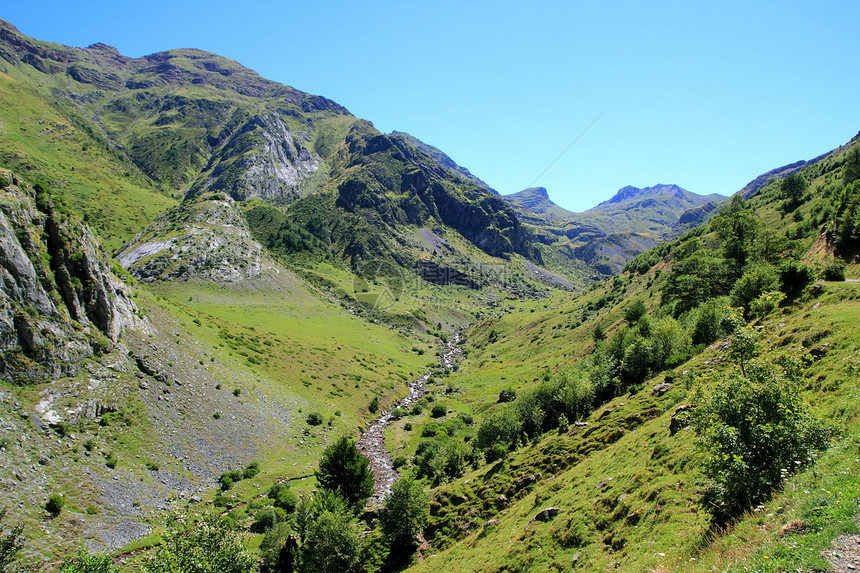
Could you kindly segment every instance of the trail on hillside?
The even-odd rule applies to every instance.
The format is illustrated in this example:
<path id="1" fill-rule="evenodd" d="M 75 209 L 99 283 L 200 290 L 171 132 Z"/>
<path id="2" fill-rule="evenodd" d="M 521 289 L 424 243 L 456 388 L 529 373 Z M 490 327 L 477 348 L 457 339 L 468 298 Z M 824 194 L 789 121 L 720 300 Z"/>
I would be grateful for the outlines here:
<path id="1" fill-rule="evenodd" d="M 357 448 L 370 462 L 370 468 L 374 476 L 374 493 L 367 503 L 368 508 L 382 503 L 385 497 L 391 492 L 392 486 L 398 475 L 394 468 L 392 459 L 384 444 L 384 431 L 393 421 L 390 410 L 385 412 L 369 423 L 366 430 L 357 440 Z M 426 384 L 432 373 L 428 372 L 409 383 L 409 394 L 394 405 L 395 407 L 407 408 L 425 396 L 428 392 Z M 451 369 L 462 354 L 462 350 L 459 346 L 461 339 L 460 333 L 455 333 L 448 342 L 446 351 L 440 356 L 440 364 L 443 369 Z"/>

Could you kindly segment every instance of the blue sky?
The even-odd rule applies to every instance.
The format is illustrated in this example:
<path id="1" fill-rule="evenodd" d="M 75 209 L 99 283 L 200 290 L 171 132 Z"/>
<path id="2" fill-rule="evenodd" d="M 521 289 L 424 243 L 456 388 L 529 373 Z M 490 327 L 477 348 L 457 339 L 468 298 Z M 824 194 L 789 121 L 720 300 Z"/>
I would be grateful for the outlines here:
<path id="1" fill-rule="evenodd" d="M 860 3 L 855 0 L 807 2 L 668 2 L 572 1 L 492 2 L 270 1 L 143 2 L 0 0 L 0 16 L 35 38 L 79 47 L 102 41 L 133 57 L 173 48 L 196 47 L 234 59 L 266 77 L 334 100 L 383 131 L 403 130 L 444 151 L 503 194 L 534 185 L 546 186 L 553 201 L 570 210 L 584 210 L 610 197 L 619 187 L 674 183 L 695 192 L 731 194 L 766 170 L 801 159 L 808 159 L 844 143 L 860 131 L 860 33 Z M 540 175 L 575 140 L 566 153 Z"/>

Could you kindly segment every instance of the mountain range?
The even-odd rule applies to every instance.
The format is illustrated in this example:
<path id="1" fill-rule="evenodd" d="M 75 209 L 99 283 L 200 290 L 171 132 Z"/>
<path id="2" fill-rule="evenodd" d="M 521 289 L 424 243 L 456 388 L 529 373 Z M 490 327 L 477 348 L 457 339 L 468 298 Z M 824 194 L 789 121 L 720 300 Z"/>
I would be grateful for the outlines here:
<path id="1" fill-rule="evenodd" d="M 823 566 L 820 555 L 857 519 L 859 408 L 852 376 L 858 371 L 855 282 L 860 248 L 860 138 L 815 158 L 768 171 L 731 197 L 698 195 L 673 184 L 622 188 L 610 199 L 580 214 L 561 209 L 540 186 L 503 196 L 442 151 L 404 132 L 383 133 L 333 101 L 264 79 L 236 62 L 199 50 L 183 48 L 131 59 L 104 43 L 78 48 L 36 40 L 0 20 L 0 507 L 0 542 L 24 535 L 24 550 L 0 555 L 37 567 L 67 570 L 74 554 L 110 553 L 118 570 L 139 570 L 147 558 L 170 549 L 171 515 L 216 516 L 217 531 L 252 553 L 271 572 L 290 551 L 297 571 L 355 550 L 332 570 L 400 571 L 617 570 L 797 570 Z M 715 428 L 718 399 L 777 386 L 762 399 L 792 399 L 771 410 L 787 414 L 752 431 L 777 437 L 792 459 L 745 461 L 768 443 L 721 458 L 715 443 L 741 444 L 735 427 Z M 319 461 L 342 436 L 357 437 L 373 464 L 377 496 L 353 513 L 320 493 Z M 418 478 L 418 531 L 393 541 L 378 501 L 397 474 Z M 308 536 L 322 523 L 344 546 L 312 555 Z M 748 500 L 725 484 L 765 484 Z"/>

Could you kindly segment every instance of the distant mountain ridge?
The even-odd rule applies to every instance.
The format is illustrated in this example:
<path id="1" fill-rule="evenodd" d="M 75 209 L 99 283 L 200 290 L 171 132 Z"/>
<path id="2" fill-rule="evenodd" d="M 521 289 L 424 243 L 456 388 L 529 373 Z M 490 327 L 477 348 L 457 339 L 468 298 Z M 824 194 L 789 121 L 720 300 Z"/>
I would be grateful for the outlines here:
<path id="1" fill-rule="evenodd" d="M 725 197 L 716 194 L 701 196 L 676 185 L 657 184 L 653 186 L 641 188 L 630 186 L 623 187 L 611 198 L 584 212 L 578 213 L 565 210 L 552 202 L 546 189 L 541 187 L 532 188 L 501 197 L 515 208 L 522 221 L 534 228 L 544 248 L 571 255 L 602 274 L 618 273 L 627 261 L 661 241 L 674 237 L 692 226 L 706 222 Z"/>

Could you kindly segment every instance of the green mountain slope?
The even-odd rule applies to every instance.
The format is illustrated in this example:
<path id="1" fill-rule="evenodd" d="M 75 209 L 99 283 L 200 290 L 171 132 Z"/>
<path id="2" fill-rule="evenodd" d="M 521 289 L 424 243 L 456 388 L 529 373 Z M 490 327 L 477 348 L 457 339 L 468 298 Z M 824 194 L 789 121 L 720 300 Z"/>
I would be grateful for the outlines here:
<path id="1" fill-rule="evenodd" d="M 403 433 L 391 446 L 416 459 L 417 470 L 442 483 L 433 493 L 421 561 L 409 570 L 500 571 L 515 569 L 597 571 L 607 570 L 758 571 L 824 570 L 823 552 L 838 534 L 854 529 L 858 502 L 856 445 L 860 435 L 860 410 L 854 380 L 857 343 L 853 325 L 860 311 L 856 282 L 813 282 L 814 275 L 833 277 L 834 252 L 853 260 L 857 242 L 840 251 L 836 237 L 852 232 L 858 220 L 851 206 L 859 199 L 860 151 L 854 141 L 826 159 L 798 172 L 807 186 L 801 200 L 792 200 L 779 180 L 764 187 L 747 204 L 736 198 L 706 225 L 633 259 L 629 271 L 580 296 L 560 295 L 549 300 L 509 308 L 477 324 L 469 331 L 468 357 L 445 383 L 462 390 L 446 400 L 449 410 L 471 412 L 478 428 L 468 435 L 474 467 L 447 474 L 420 454 L 433 448 Z M 699 447 L 702 427 L 694 425 L 695 411 L 723 380 L 744 379 L 735 349 L 742 341 L 741 331 L 756 341 L 757 357 L 746 366 L 779 373 L 789 355 L 802 364 L 798 383 L 803 405 L 835 432 L 828 448 L 781 469 L 784 483 L 722 525 L 725 514 L 704 495 L 715 476 L 705 471 L 708 452 Z M 734 332 L 720 317 L 727 305 L 746 307 L 749 327 Z M 849 264 L 845 272 L 854 276 L 857 266 Z M 749 404 L 734 407 L 749 413 Z"/>

